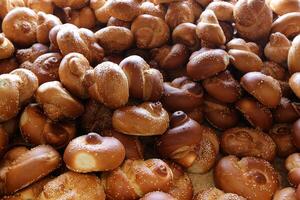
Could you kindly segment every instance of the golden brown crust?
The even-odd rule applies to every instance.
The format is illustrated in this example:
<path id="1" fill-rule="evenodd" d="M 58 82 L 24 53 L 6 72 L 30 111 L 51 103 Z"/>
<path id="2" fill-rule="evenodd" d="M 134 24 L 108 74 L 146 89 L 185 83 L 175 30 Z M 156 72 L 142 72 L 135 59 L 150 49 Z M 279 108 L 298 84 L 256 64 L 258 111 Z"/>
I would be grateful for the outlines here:
<path id="1" fill-rule="evenodd" d="M 193 50 L 195 49 L 199 49 L 200 43 L 196 33 L 196 25 L 192 23 L 182 23 L 175 27 L 172 33 L 172 41 L 175 43 L 181 43 L 187 46 Z"/>
<path id="2" fill-rule="evenodd" d="M 9 163 L 1 168 L 1 192 L 5 194 L 10 194 L 15 192 L 35 182 L 44 177 L 54 170 L 59 167 L 61 160 L 59 153 L 52 147 L 47 145 L 41 145 L 27 151 L 23 153 L 19 153 L 19 155 Z M 28 173 L 24 173 L 24 169 L 26 172 Z"/>
<path id="3" fill-rule="evenodd" d="M 27 7 L 32 9 L 33 10 L 37 13 L 39 12 L 43 12 L 49 14 L 53 14 L 54 8 L 55 7 L 52 1 L 53 0 L 26 0 L 26 5 Z"/>
<path id="4" fill-rule="evenodd" d="M 36 145 L 44 144 L 48 144 L 56 148 L 61 148 L 65 146 L 75 137 L 76 133 L 76 128 L 74 123 L 70 122 L 58 122 L 56 123 L 48 119 L 43 113 L 42 109 L 36 104 L 29 104 L 25 109 L 21 115 L 19 125 L 21 133 L 23 137 L 28 143 Z"/>
<path id="5" fill-rule="evenodd" d="M 262 69 L 263 65 L 263 63 L 260 57 L 255 54 L 251 52 L 246 51 L 242 50 L 232 49 L 228 51 L 228 53 L 231 57 L 230 61 L 238 70 L 245 73 L 253 71 L 259 71 Z"/>
<path id="6" fill-rule="evenodd" d="M 300 148 L 300 120 L 298 119 L 299 120 L 295 121 L 292 127 L 292 136 L 294 145 L 298 148 Z"/>
<path id="7" fill-rule="evenodd" d="M 130 48 L 132 45 L 134 41 L 133 35 L 130 29 L 124 27 L 114 26 L 109 26 L 104 28 L 103 28 L 96 32 L 95 36 L 101 46 L 104 48 L 105 52 L 121 52 Z"/>
<path id="8" fill-rule="evenodd" d="M 88 92 L 86 87 L 85 89 L 84 81 L 84 77 L 86 72 L 93 69 L 90 65 L 88 60 L 81 54 L 77 53 L 70 53 L 65 56 L 60 63 L 58 72 L 61 83 L 65 86 L 68 91 L 74 95 L 80 98 L 87 98 L 88 96 Z"/>
<path id="9" fill-rule="evenodd" d="M 296 72 L 300 72 L 300 64 L 299 60 L 300 48 L 300 36 L 296 36 L 298 37 L 295 37 L 289 50 L 288 55 L 287 61 L 289 72 L 292 74 Z"/>
<path id="10" fill-rule="evenodd" d="M 147 160 L 136 160 L 134 161 L 130 160 L 126 160 L 121 167 L 112 171 L 106 173 L 103 177 L 103 183 L 107 196 L 112 199 L 125 200 L 133 200 L 143 196 L 147 193 L 158 190 L 165 192 L 169 189 L 172 182 L 173 176 L 172 171 L 166 163 L 159 159 L 151 159 Z"/>
<path id="11" fill-rule="evenodd" d="M 300 154 L 298 153 L 294 153 L 290 155 L 289 155 L 286 160 L 285 163 L 285 168 L 289 171 L 291 171 L 293 169 L 300 168 Z"/>
<path id="12" fill-rule="evenodd" d="M 268 35 L 271 29 L 273 17 L 271 9 L 266 5 L 265 0 L 241 0 L 236 3 L 234 9 L 234 17 L 236 25 L 236 28 L 240 36 L 246 39 L 252 40 L 256 40 L 265 39 Z"/>
<path id="13" fill-rule="evenodd" d="M 291 42 L 289 41 L 285 35 L 279 32 L 277 32 L 270 35 L 269 41 L 265 47 L 264 49 L 264 53 L 267 58 L 272 61 L 279 63 L 284 63 L 286 60 L 287 62 L 288 54 L 289 50 L 291 46 Z"/>
<path id="14" fill-rule="evenodd" d="M 106 0 L 90 0 L 90 7 L 94 10 L 96 18 L 100 23 L 107 23 L 109 19 L 112 16 L 109 13 L 108 6 L 109 2 Z"/>
<path id="15" fill-rule="evenodd" d="M 300 27 L 298 21 L 299 23 L 300 17 L 300 13 L 298 12 L 291 12 L 293 13 L 288 13 L 281 16 L 274 21 L 272 25 L 272 28 L 271 33 L 280 32 L 283 34 L 288 38 L 292 38 L 296 36 L 300 33 Z"/>
<path id="16" fill-rule="evenodd" d="M 15 50 L 14 45 L 2 34 L 0 34 L 0 60 L 3 59 L 4 59 L 8 58 L 12 56 Z"/>
<path id="17" fill-rule="evenodd" d="M 131 23 L 132 22 L 128 22 L 121 20 L 118 19 L 113 17 L 110 17 L 107 23 L 107 27 L 110 26 L 115 26 L 124 27 L 128 29 L 130 29 Z"/>
<path id="18" fill-rule="evenodd" d="M 261 103 L 266 106 L 270 108 L 273 108 L 277 106 L 280 102 L 280 101 L 282 94 L 280 86 L 278 81 L 270 76 L 265 75 L 260 72 L 249 72 L 242 77 L 240 82 L 242 86 L 246 91 L 252 95 Z"/>
<path id="19" fill-rule="evenodd" d="M 293 74 L 292 75 L 289 80 L 288 83 L 291 89 L 295 95 L 299 98 L 300 98 L 300 73 L 298 72 L 297 72 Z"/>
<path id="20" fill-rule="evenodd" d="M 115 110 L 113 116 L 112 121 L 114 129 L 125 134 L 132 135 L 150 136 L 153 135 L 162 135 L 167 129 L 169 125 L 169 118 L 168 114 L 160 102 L 153 103 L 149 102 L 145 102 L 137 106 L 129 106 L 125 107 Z"/>
<path id="21" fill-rule="evenodd" d="M 286 81 L 289 75 L 288 75 L 287 71 L 283 66 L 276 63 L 276 62 L 271 61 L 267 61 L 263 63 L 265 64 L 261 70 L 262 73 L 266 75 L 271 76 L 277 80 L 282 81 Z"/>
<path id="22" fill-rule="evenodd" d="M 110 108 L 117 108 L 123 106 L 128 102 L 129 94 L 129 88 L 128 81 L 126 75 L 118 65 L 109 61 L 105 61 L 98 65 L 92 70 L 88 70 L 84 78 L 84 83 L 88 89 L 88 92 L 91 98 L 101 103 Z"/>
<path id="23" fill-rule="evenodd" d="M 145 101 L 155 101 L 159 100 L 163 93 L 163 77 L 161 73 L 156 69 L 150 67 L 144 59 L 139 56 L 130 56 L 121 61 L 120 66 L 124 72 L 127 78 L 129 86 L 129 92 L 131 97 L 143 99 Z"/>
<path id="24" fill-rule="evenodd" d="M 185 66 L 188 60 L 189 54 L 189 52 L 186 46 L 182 44 L 175 44 L 172 46 L 165 45 L 159 48 L 152 49 L 151 52 L 153 59 L 158 63 L 160 68 L 166 70 L 170 70 L 178 68 L 183 67 Z"/>
<path id="25" fill-rule="evenodd" d="M 93 32 L 87 29 L 82 28 L 80 29 L 74 25 L 70 24 L 62 24 L 64 25 L 59 25 L 51 29 L 50 34 L 49 32 L 49 37 L 52 47 L 50 45 L 50 48 L 54 49 L 58 48 L 64 56 L 65 55 L 74 52 L 80 53 L 84 55 L 88 59 L 90 63 L 98 62 L 102 61 L 104 56 L 104 52 L 101 46 L 97 43 L 96 38 Z"/>
<path id="26" fill-rule="evenodd" d="M 219 49 L 213 49 L 215 50 L 210 50 L 204 51 L 200 53 L 192 58 L 190 58 L 190 60 L 187 65 L 187 73 L 192 79 L 197 80 L 202 80 L 208 78 L 217 74 L 226 69 L 229 64 L 229 56 L 226 52 L 226 51 Z"/>
<path id="27" fill-rule="evenodd" d="M 3 32 L 8 39 L 18 45 L 23 46 L 28 46 L 33 44 L 36 40 L 37 18 L 38 20 L 37 14 L 32 10 L 28 8 L 24 7 L 17 7 L 8 13 L 3 20 L 2 24 L 2 28 Z M 22 37 L 19 36 L 22 35 Z"/>
<path id="28" fill-rule="evenodd" d="M 137 47 L 144 49 L 148 49 L 157 47 L 161 46 L 166 43 L 169 39 L 170 35 L 170 31 L 168 26 L 163 19 L 153 16 L 145 14 L 138 16 L 133 22 L 131 26 L 131 30 L 135 38 Z"/>
<path id="29" fill-rule="evenodd" d="M 125 21 L 131 21 L 141 13 L 140 6 L 140 1 L 138 0 L 110 0 L 107 6 L 108 12 L 110 15 L 118 19 Z"/>
<path id="30" fill-rule="evenodd" d="M 196 29 L 196 33 L 199 38 L 200 39 L 213 44 L 217 45 L 221 45 L 225 44 L 226 40 L 225 34 L 224 33 L 219 23 L 215 14 L 212 10 L 208 9 L 201 14 L 199 23 L 197 25 Z"/>
<path id="31" fill-rule="evenodd" d="M 246 200 L 245 198 L 236 194 L 230 193 L 225 193 L 222 191 L 216 188 L 212 187 L 204 190 L 198 193 L 194 196 L 193 200 Z"/>
<path id="32" fill-rule="evenodd" d="M 101 181 L 98 177 L 92 174 L 82 174 L 71 172 L 67 172 L 62 174 L 54 179 L 48 182 L 43 188 L 42 192 L 36 200 L 61 200 L 65 199 L 80 200 L 105 200 L 106 195 L 105 195 Z"/>
<path id="33" fill-rule="evenodd" d="M 241 97 L 242 93 L 242 89 L 238 81 L 234 79 L 234 78 L 230 72 L 230 71 L 227 70 L 217 75 L 204 80 L 202 84 L 207 93 L 218 100 L 227 103 L 231 103 L 235 102 Z"/>
<path id="34" fill-rule="evenodd" d="M 169 158 L 180 164 L 185 167 L 190 167 L 193 163 L 197 157 L 197 153 L 196 150 L 199 144 L 202 137 L 201 131 L 202 131 L 200 124 L 188 117 L 185 113 L 181 111 L 177 111 L 171 116 L 170 123 L 170 128 L 165 134 L 161 136 L 157 143 L 158 151 L 163 157 Z"/>
<path id="35" fill-rule="evenodd" d="M 300 12 L 300 5 L 299 0 L 291 0 L 287 1 L 283 0 L 271 0 L 270 3 L 270 7 L 273 11 L 274 12 L 278 15 L 283 15 L 287 13 L 296 12 Z"/>
<path id="36" fill-rule="evenodd" d="M 217 165 L 214 172 L 216 185 L 225 192 L 230 192 L 235 193 L 244 197 L 250 200 L 271 200 L 273 195 L 279 187 L 278 175 L 274 168 L 266 160 L 250 157 L 245 157 L 240 160 L 234 156 L 228 156 L 221 159 Z"/>
<path id="37" fill-rule="evenodd" d="M 69 7 L 74 9 L 78 9 L 84 7 L 88 2 L 88 0 L 52 0 L 55 5 L 62 8 Z"/>
<path id="38" fill-rule="evenodd" d="M 266 160 L 271 161 L 275 158 L 276 152 L 276 145 L 273 141 L 271 137 L 263 132 L 255 129 L 247 128 L 236 127 L 236 128 L 229 129 L 222 133 L 221 142 L 221 147 L 223 151 L 230 155 L 235 155 L 241 157 L 246 157 L 248 156 L 262 158 Z"/>
<path id="39" fill-rule="evenodd" d="M 47 82 L 43 84 L 37 89 L 36 96 L 36 100 L 43 108 L 45 113 L 51 120 L 70 119 L 74 119 L 78 117 L 83 113 L 84 109 L 83 105 L 78 101 L 72 97 L 68 91 L 64 88 L 60 82 L 56 81 L 50 81 L 52 82 Z"/>
<path id="40" fill-rule="evenodd" d="M 148 193 L 143 197 L 138 200 L 177 200 L 177 198 L 172 197 L 170 194 L 158 191 L 154 191 L 156 192 L 152 192 Z"/>
<path id="41" fill-rule="evenodd" d="M 4 19 L 3 18 L 7 15 L 6 14 L 16 7 L 21 7 L 25 6 L 25 4 L 23 0 L 4 0 L 0 2 L 0 18 Z"/>
<path id="42" fill-rule="evenodd" d="M 29 70 L 33 72 L 37 77 L 40 85 L 46 82 L 52 81 L 59 80 L 59 76 L 58 71 L 60 63 L 62 59 L 62 55 L 59 53 L 46 53 L 36 58 L 36 60 L 31 64 L 27 64 L 23 65 L 24 68 Z"/>
<path id="43" fill-rule="evenodd" d="M 112 130 L 106 129 L 101 132 L 101 135 L 112 137 L 116 138 L 117 139 L 124 145 L 125 149 L 126 158 L 129 159 L 134 160 L 143 159 L 143 146 L 138 137 L 134 136 L 131 136 L 120 133 L 114 130 Z"/>
<path id="44" fill-rule="evenodd" d="M 222 21 L 226 21 L 231 22 L 233 21 L 233 13 L 234 5 L 232 3 L 224 1 L 214 1 L 216 2 L 211 2 L 207 7 L 206 9 L 212 10 L 215 14 L 218 20 Z"/>
<path id="45" fill-rule="evenodd" d="M 0 75 L 3 74 L 9 73 L 14 70 L 18 68 L 19 66 L 15 57 L 12 57 L 12 58 L 0 60 Z"/>
<path id="46" fill-rule="evenodd" d="M 251 125 L 257 128 L 264 130 L 268 130 L 272 127 L 273 121 L 272 113 L 271 113 L 270 109 L 269 109 L 257 101 L 253 98 L 248 98 L 246 97 L 236 102 L 235 107 L 241 112 Z"/>
<path id="47" fill-rule="evenodd" d="M 74 139 L 69 143 L 64 152 L 64 161 L 69 169 L 76 172 L 86 173 L 91 172 L 103 171 L 107 171 L 112 170 L 120 166 L 123 161 L 125 157 L 125 149 L 120 141 L 113 137 L 103 137 L 95 133 L 89 133 L 89 134 L 78 137 Z"/>
<path id="48" fill-rule="evenodd" d="M 156 5 L 153 3 L 149 1 L 145 1 L 144 3 L 143 1 L 140 7 L 141 11 L 141 14 L 147 14 L 162 18 L 163 19 L 165 19 L 166 10 L 164 6 L 160 4 Z"/>
<path id="49" fill-rule="evenodd" d="M 20 64 L 25 62 L 27 61 L 31 63 L 33 63 L 37 57 L 38 57 L 48 52 L 49 50 L 50 49 L 46 46 L 42 44 L 38 43 L 37 43 L 26 49 L 18 49 L 16 52 L 16 58 Z"/>
<path id="50" fill-rule="evenodd" d="M 299 118 L 300 111 L 299 108 L 299 104 L 295 102 L 292 102 L 288 99 L 284 97 L 282 97 L 280 103 L 274 111 L 273 114 L 274 120 L 279 123 L 291 123 L 295 121 Z"/>
<path id="51" fill-rule="evenodd" d="M 49 39 L 49 33 L 52 28 L 57 25 L 61 25 L 62 23 L 59 18 L 51 14 L 47 14 L 43 12 L 38 12 L 37 29 L 37 40 L 38 42 L 43 44 L 47 44 L 50 42 Z"/>
<path id="52" fill-rule="evenodd" d="M 80 28 L 84 28 L 91 29 L 95 27 L 96 23 L 96 19 L 94 11 L 89 6 L 85 6 L 87 7 L 84 7 L 79 10 L 73 10 L 69 8 L 64 8 L 64 9 L 66 16 L 66 23 L 70 23 L 75 25 Z"/>

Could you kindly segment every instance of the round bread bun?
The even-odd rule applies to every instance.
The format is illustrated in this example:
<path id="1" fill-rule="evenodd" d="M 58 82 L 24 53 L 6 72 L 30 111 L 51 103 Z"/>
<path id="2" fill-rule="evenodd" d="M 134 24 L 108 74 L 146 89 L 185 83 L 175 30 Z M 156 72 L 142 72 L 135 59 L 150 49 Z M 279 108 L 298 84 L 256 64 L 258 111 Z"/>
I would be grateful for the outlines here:
<path id="1" fill-rule="evenodd" d="M 84 173 L 100 171 L 105 171 L 112 170 L 118 167 L 123 161 L 125 157 L 125 149 L 120 141 L 112 137 L 103 137 L 95 133 L 89 133 L 89 134 L 78 137 L 72 140 L 65 149 L 63 157 L 67 167 L 72 171 Z"/>

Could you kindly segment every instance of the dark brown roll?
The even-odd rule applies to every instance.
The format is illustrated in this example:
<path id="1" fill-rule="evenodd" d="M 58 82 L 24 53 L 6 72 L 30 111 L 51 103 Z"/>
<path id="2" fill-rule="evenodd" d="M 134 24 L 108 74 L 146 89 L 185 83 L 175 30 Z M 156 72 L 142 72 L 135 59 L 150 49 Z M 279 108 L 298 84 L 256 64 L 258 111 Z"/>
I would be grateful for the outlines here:
<path id="1" fill-rule="evenodd" d="M 291 125 L 289 124 L 276 124 L 270 129 L 269 134 L 271 138 L 272 138 L 276 145 L 277 149 L 277 155 L 280 157 L 286 157 L 293 153 L 295 153 L 297 150 L 293 143 L 294 141 L 292 134 Z"/>
<path id="2" fill-rule="evenodd" d="M 103 187 L 104 185 L 106 195 L 112 199 L 125 200 L 134 200 L 145 195 L 147 193 L 154 191 L 160 191 L 167 192 L 172 184 L 172 180 L 173 176 L 172 171 L 166 163 L 159 159 L 150 159 L 148 160 L 126 160 L 121 167 L 112 171 L 104 173 L 103 178 Z"/>
<path id="3" fill-rule="evenodd" d="M 185 167 L 190 167 L 193 163 L 197 157 L 196 149 L 200 142 L 202 136 L 201 133 L 202 130 L 200 124 L 188 117 L 185 113 L 181 111 L 176 111 L 172 116 L 170 120 L 170 129 L 163 135 L 162 135 L 158 141 L 157 146 L 159 153 L 164 157 L 169 158 L 180 164 Z"/>
<path id="4" fill-rule="evenodd" d="M 143 58 L 139 56 L 133 55 L 135 56 L 130 56 L 121 61 L 120 66 L 124 72 L 127 78 L 129 86 L 129 92 L 132 97 L 143 99 L 145 101 L 155 101 L 159 100 L 163 92 L 163 77 L 161 73 L 157 69 L 151 68 Z"/>
<path id="5" fill-rule="evenodd" d="M 274 194 L 279 187 L 279 182 L 278 175 L 276 171 L 271 164 L 266 161 L 262 159 L 250 157 L 246 157 L 239 159 L 234 156 L 228 156 L 221 159 L 217 165 L 215 169 L 214 176 L 217 187 L 228 193 L 228 192 L 235 193 L 244 197 L 250 200 L 271 200 Z"/>
<path id="6" fill-rule="evenodd" d="M 204 96 L 203 90 L 200 84 L 196 82 L 194 82 L 189 78 L 185 76 L 174 79 L 172 82 L 165 82 L 163 86 L 164 86 L 164 93 L 161 100 L 163 105 L 167 110 L 172 111 L 182 110 L 186 112 L 191 111 L 201 105 L 203 101 L 203 94 Z"/>
<path id="7" fill-rule="evenodd" d="M 294 102 L 292 102 L 288 99 L 284 97 L 282 99 L 281 97 L 280 103 L 276 108 L 273 113 L 274 118 L 276 122 L 281 123 L 291 123 L 295 121 L 299 118 L 300 114 L 300 106 L 298 103 Z"/>
<path id="8" fill-rule="evenodd" d="M 202 80 L 208 78 L 217 74 L 226 69 L 229 64 L 229 56 L 224 50 L 218 49 L 213 49 L 215 50 L 210 50 L 202 52 L 199 54 L 190 59 L 190 60 L 187 65 L 187 73 L 192 79 L 197 80 Z"/>
<path id="9" fill-rule="evenodd" d="M 246 156 L 262 158 L 266 160 L 271 161 L 275 158 L 276 152 L 276 145 L 270 136 L 261 131 L 254 129 L 238 127 L 229 129 L 222 133 L 221 142 L 221 147 L 223 151 L 230 155 L 234 155 L 240 157 L 248 157 Z"/>
<path id="10" fill-rule="evenodd" d="M 243 98 L 236 102 L 235 106 L 244 116 L 251 125 L 260 129 L 264 130 L 268 130 L 272 127 L 273 121 L 272 113 L 271 113 L 270 109 L 260 103 L 253 98 Z"/>
<path id="11" fill-rule="evenodd" d="M 77 172 L 83 173 L 112 170 L 118 167 L 123 161 L 125 157 L 125 149 L 120 141 L 113 137 L 103 137 L 95 133 L 89 133 L 89 134 L 78 137 L 72 140 L 67 146 L 64 152 L 63 158 L 66 165 L 70 170 Z"/>
<path id="12" fill-rule="evenodd" d="M 18 49 L 16 52 L 16 58 L 20 64 L 24 63 L 24 62 L 28 61 L 32 63 L 36 60 L 35 59 L 44 54 L 48 52 L 49 50 L 49 48 L 45 45 L 38 43 L 34 43 L 30 48 L 24 49 Z"/>
<path id="13" fill-rule="evenodd" d="M 10 58 L 1 60 L 0 61 L 0 75 L 3 74 L 9 73 L 14 70 L 18 68 L 19 66 L 15 57 Z"/>
<path id="14" fill-rule="evenodd" d="M 33 72 L 37 77 L 39 81 L 39 85 L 40 85 L 46 82 L 52 81 L 56 81 L 59 79 L 58 70 L 60 63 L 62 59 L 62 55 L 59 53 L 46 53 L 36 58 L 34 62 L 30 65 L 30 64 L 24 66 L 24 68 L 29 70 Z"/>
<path id="15" fill-rule="evenodd" d="M 83 105 L 77 100 L 72 97 L 68 91 L 64 88 L 60 82 L 56 81 L 50 81 L 52 82 L 47 82 L 41 85 L 38 89 L 36 93 L 36 101 L 42 106 L 45 113 L 51 120 L 70 119 L 74 119 L 78 117 L 83 113 L 84 109 Z"/>
<path id="16" fill-rule="evenodd" d="M 239 120 L 239 115 L 237 110 L 229 105 L 228 105 L 217 100 L 209 96 L 206 96 L 204 100 L 204 104 L 203 108 L 204 114 L 205 119 L 214 127 L 223 130 L 234 127 L 238 122 Z"/>
<path id="17" fill-rule="evenodd" d="M 34 145 L 47 144 L 51 145 L 52 147 L 59 148 L 65 147 L 76 135 L 76 130 L 75 123 L 69 122 L 54 122 L 47 118 L 44 114 L 42 109 L 36 104 L 29 104 L 25 109 L 21 115 L 19 125 L 20 130 L 23 137 L 27 142 Z"/>
<path id="18" fill-rule="evenodd" d="M 172 41 L 175 43 L 180 43 L 185 45 L 191 49 L 193 50 L 198 49 L 199 49 L 200 43 L 200 42 L 196 34 L 196 25 L 192 23 L 182 23 L 175 27 L 175 28 L 172 33 Z"/>
<path id="19" fill-rule="evenodd" d="M 134 136 L 131 136 L 120 133 L 114 130 L 112 130 L 106 129 L 108 130 L 103 130 L 101 133 L 101 135 L 112 137 L 116 138 L 117 139 L 124 145 L 125 149 L 125 154 L 127 159 L 135 160 L 142 159 L 143 159 L 143 146 L 138 137 Z"/>
<path id="20" fill-rule="evenodd" d="M 18 152 L 15 156 L 11 155 L 11 160 L 5 165 L 0 168 L 2 178 L 1 179 L 1 194 L 11 194 L 41 179 L 60 166 L 61 158 L 59 154 L 53 147 L 46 145 L 40 145 L 36 147 L 29 150 L 24 149 L 24 150 Z M 26 173 L 23 172 L 26 171 Z"/>
<path id="21" fill-rule="evenodd" d="M 80 126 L 83 130 L 85 132 L 100 132 L 106 129 L 108 129 L 112 128 L 112 119 L 113 111 L 108 108 L 102 104 L 95 102 L 97 101 L 92 100 L 88 100 L 86 104 L 85 105 L 85 110 L 80 119 Z"/>
<path id="22" fill-rule="evenodd" d="M 2 156 L 8 146 L 9 142 L 9 136 L 6 130 L 0 125 L 0 158 L 2 158 Z"/>
<path id="23" fill-rule="evenodd" d="M 298 148 L 300 148 L 300 119 L 296 120 L 298 121 L 295 121 L 292 127 L 292 136 L 294 145 Z"/>
<path id="24" fill-rule="evenodd" d="M 271 76 L 275 79 L 281 81 L 286 81 L 288 77 L 288 74 L 286 69 L 282 66 L 274 62 L 270 61 L 265 61 L 264 64 L 263 68 L 261 70 L 262 73 L 266 75 Z"/>
<path id="25" fill-rule="evenodd" d="M 277 106 L 280 102 L 280 101 L 282 94 L 280 86 L 278 81 L 270 76 L 265 75 L 260 72 L 249 72 L 242 77 L 240 82 L 242 86 L 246 91 L 252 95 L 260 102 L 264 105 L 270 108 L 273 108 Z"/>
<path id="26" fill-rule="evenodd" d="M 208 94 L 218 100 L 225 103 L 231 103 L 235 102 L 241 97 L 242 93 L 242 89 L 238 81 L 234 79 L 234 78 L 230 72 L 230 71 L 227 70 L 217 75 L 204 80 L 202 84 Z"/>

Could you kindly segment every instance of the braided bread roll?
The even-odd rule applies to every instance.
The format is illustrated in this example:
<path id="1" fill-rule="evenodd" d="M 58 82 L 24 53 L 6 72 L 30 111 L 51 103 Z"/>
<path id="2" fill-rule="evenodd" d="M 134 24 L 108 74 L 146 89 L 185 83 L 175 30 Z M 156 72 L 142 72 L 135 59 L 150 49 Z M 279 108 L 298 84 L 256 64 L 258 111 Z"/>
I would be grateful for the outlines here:
<path id="1" fill-rule="evenodd" d="M 159 100 L 163 92 L 163 77 L 161 73 L 156 69 L 151 68 L 144 59 L 139 56 L 130 56 L 121 61 L 120 66 L 126 75 L 128 80 L 129 88 L 130 95 L 133 97 L 142 99 L 146 101 L 155 101 Z"/>
<path id="2" fill-rule="evenodd" d="M 18 149 L 14 152 L 9 152 L 9 155 L 6 156 L 6 161 L 0 168 L 0 188 L 1 194 L 10 194 L 22 189 L 44 177 L 54 170 L 60 166 L 61 160 L 59 153 L 52 147 L 47 145 L 41 145 L 36 147 L 29 150 L 25 148 Z"/>
<path id="3" fill-rule="evenodd" d="M 103 177 L 103 182 L 104 186 L 108 199 L 129 200 L 134 200 L 145 195 L 146 193 L 159 190 L 162 191 L 167 191 L 171 184 L 173 177 L 172 171 L 166 163 L 159 159 L 150 159 L 145 161 L 143 160 L 136 160 L 134 161 L 130 160 L 126 160 L 121 167 L 112 171 L 105 173 Z"/>

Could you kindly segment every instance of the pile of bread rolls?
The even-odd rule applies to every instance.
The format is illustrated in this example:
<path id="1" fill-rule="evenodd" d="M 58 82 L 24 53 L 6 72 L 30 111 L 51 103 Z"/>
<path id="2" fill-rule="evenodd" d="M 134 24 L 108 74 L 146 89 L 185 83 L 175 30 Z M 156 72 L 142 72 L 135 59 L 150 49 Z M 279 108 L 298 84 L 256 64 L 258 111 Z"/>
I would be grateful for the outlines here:
<path id="1" fill-rule="evenodd" d="M 0 0 L 0 198 L 4 200 L 197 200 L 300 200 L 300 0 Z"/>

